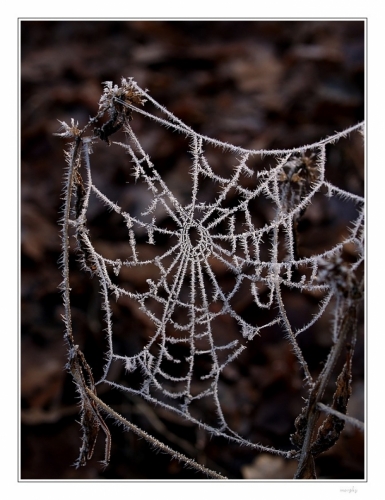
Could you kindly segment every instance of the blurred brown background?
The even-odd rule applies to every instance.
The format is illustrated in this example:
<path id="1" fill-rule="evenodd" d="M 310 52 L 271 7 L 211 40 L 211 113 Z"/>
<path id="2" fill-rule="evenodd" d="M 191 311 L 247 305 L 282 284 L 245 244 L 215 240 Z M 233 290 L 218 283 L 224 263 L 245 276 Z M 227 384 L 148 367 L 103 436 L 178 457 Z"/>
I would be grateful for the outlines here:
<path id="1" fill-rule="evenodd" d="M 311 143 L 362 120 L 364 116 L 364 21 L 31 21 L 20 22 L 21 76 L 21 346 L 21 479 L 201 479 L 199 475 L 152 451 L 146 443 L 112 426 L 113 443 L 111 465 L 103 472 L 97 462 L 103 458 L 103 439 L 99 438 L 94 458 L 87 466 L 77 470 L 72 466 L 78 455 L 80 438 L 74 386 L 64 368 L 67 354 L 63 339 L 62 302 L 57 288 L 62 279 L 57 263 L 60 255 L 59 220 L 64 162 L 62 140 L 52 135 L 59 129 L 58 119 L 69 122 L 72 117 L 82 125 L 96 113 L 103 82 L 109 79 L 119 84 L 121 76 L 132 77 L 158 101 L 198 132 L 248 148 L 286 148 Z M 295 417 L 301 409 L 301 383 L 290 348 L 283 339 L 273 336 L 248 347 L 247 366 L 236 362 L 228 382 L 228 394 L 233 406 L 235 420 L 242 419 L 242 427 L 250 439 L 290 450 L 289 438 Z M 223 440 L 210 438 L 193 426 L 174 421 L 172 416 L 156 413 L 146 404 L 121 394 L 103 394 L 104 400 L 142 427 L 182 452 L 233 478 L 292 478 L 292 465 L 271 456 L 257 456 L 252 450 L 229 445 Z M 104 348 L 102 324 L 97 311 L 97 287 L 87 275 L 79 272 L 73 261 L 73 315 L 78 341 L 91 364 L 99 360 Z M 348 426 L 337 445 L 317 460 L 318 477 L 326 479 L 360 479 L 364 477 L 364 446 L 362 434 Z M 345 189 L 363 196 L 362 144 L 357 138 L 351 138 L 348 161 L 336 157 L 331 180 Z M 96 178 L 113 200 L 122 190 L 122 162 L 106 163 L 106 155 L 93 157 Z M 363 420 L 364 357 L 361 327 L 353 374 L 353 394 L 349 412 Z M 152 159 L 160 158 L 165 172 L 169 161 L 174 166 L 175 144 L 170 136 L 153 127 L 148 142 Z M 321 335 L 316 335 L 302 345 L 315 372 L 326 356 L 328 347 Z M 107 221 L 96 211 L 92 223 L 99 228 Z M 335 227 L 333 221 L 320 220 L 321 231 Z"/>

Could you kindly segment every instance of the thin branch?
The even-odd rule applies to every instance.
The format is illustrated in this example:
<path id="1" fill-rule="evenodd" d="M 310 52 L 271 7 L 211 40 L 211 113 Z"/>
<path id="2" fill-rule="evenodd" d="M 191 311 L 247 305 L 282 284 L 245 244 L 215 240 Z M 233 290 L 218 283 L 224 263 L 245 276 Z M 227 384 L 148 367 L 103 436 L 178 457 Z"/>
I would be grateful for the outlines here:
<path id="1" fill-rule="evenodd" d="M 123 425 L 128 430 L 130 430 L 140 437 L 143 438 L 157 449 L 169 454 L 173 458 L 202 473 L 214 479 L 229 479 L 217 472 L 211 470 L 180 453 L 171 448 L 127 420 L 107 405 L 94 394 L 90 389 L 86 388 L 86 391 L 88 395 L 103 411 Z"/>
<path id="2" fill-rule="evenodd" d="M 364 432 L 365 430 L 365 426 L 363 422 L 353 417 L 351 417 L 333 409 L 329 407 L 324 404 L 319 402 L 317 405 L 318 409 L 328 414 L 334 415 L 357 428 L 361 431 Z"/>
<path id="3" fill-rule="evenodd" d="M 356 330 L 356 305 L 350 305 L 343 310 L 343 315 L 339 324 L 340 325 L 338 338 L 330 352 L 324 367 L 319 376 L 309 396 L 305 417 L 306 417 L 306 430 L 304 438 L 295 479 L 299 479 L 306 478 L 305 474 L 311 469 L 311 463 L 314 463 L 311 453 L 311 447 L 316 425 L 319 415 L 318 403 L 323 396 L 333 370 L 339 358 L 343 348 L 350 342 L 355 342 Z"/>

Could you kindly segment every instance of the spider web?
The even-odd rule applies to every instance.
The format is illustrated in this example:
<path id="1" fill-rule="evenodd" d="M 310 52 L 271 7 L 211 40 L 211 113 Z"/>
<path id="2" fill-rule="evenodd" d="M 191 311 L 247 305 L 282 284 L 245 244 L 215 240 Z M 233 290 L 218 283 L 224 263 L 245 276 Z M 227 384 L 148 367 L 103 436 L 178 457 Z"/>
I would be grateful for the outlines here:
<path id="1" fill-rule="evenodd" d="M 128 156 L 130 173 L 137 189 L 142 189 L 144 210 L 128 211 L 124 204 L 113 201 L 93 182 L 90 156 L 97 137 L 83 138 L 82 162 L 86 172 L 83 179 L 78 168 L 72 224 L 76 234 L 79 254 L 83 267 L 98 277 L 105 316 L 108 347 L 103 374 L 99 381 L 139 396 L 152 403 L 166 408 L 203 427 L 214 435 L 222 435 L 234 441 L 251 445 L 228 425 L 221 403 L 221 375 L 256 337 L 277 330 L 290 342 L 307 382 L 312 383 L 311 375 L 298 343 L 298 336 L 309 332 L 336 298 L 336 291 L 343 286 L 332 272 L 337 267 L 350 277 L 363 266 L 364 200 L 361 196 L 347 192 L 326 179 L 327 149 L 350 133 L 363 128 L 360 124 L 317 143 L 290 150 L 246 150 L 197 134 L 154 100 L 132 80 L 123 79 L 121 88 L 107 81 L 99 107 L 112 115 L 111 135 L 120 124 L 124 124 L 125 142 L 111 141 L 111 148 L 119 148 Z M 153 163 L 129 120 L 132 113 L 142 115 L 145 119 L 182 134 L 188 142 L 188 193 L 174 188 L 171 178 Z M 301 250 L 298 227 L 304 214 L 318 206 L 323 208 L 334 200 L 345 203 L 351 216 L 346 231 L 321 251 L 308 246 Z M 101 203 L 118 218 L 128 241 L 120 258 L 108 258 L 92 243 L 92 231 L 86 223 L 91 204 Z M 113 308 L 122 301 L 144 317 L 149 333 L 141 346 L 129 330 L 127 335 L 133 345 L 131 354 L 123 353 L 114 341 Z M 301 323 L 293 319 L 285 304 L 289 292 L 310 296 L 318 303 L 314 312 Z M 124 383 L 118 383 L 109 376 L 115 365 L 125 368 Z M 130 283 L 130 275 L 139 269 L 144 280 L 136 286 Z M 247 308 L 242 307 L 242 299 L 247 296 L 252 304 Z M 235 327 L 239 335 L 231 340 L 228 331 Z M 133 104 L 143 104 L 146 99 L 146 110 Z M 147 111 L 147 106 L 154 106 L 154 114 Z M 333 335 L 337 336 L 337 325 L 333 325 Z M 260 449 L 271 450 L 260 445 L 252 445 Z M 343 257 L 349 252 L 349 262 Z"/>

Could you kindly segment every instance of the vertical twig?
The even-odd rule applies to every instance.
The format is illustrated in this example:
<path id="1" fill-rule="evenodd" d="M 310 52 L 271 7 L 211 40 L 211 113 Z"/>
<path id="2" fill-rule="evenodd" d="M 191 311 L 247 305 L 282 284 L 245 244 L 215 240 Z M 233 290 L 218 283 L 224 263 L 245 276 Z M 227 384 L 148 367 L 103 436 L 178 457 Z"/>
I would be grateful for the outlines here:
<path id="1" fill-rule="evenodd" d="M 324 367 L 319 375 L 315 384 L 310 393 L 305 413 L 301 416 L 302 426 L 306 421 L 306 431 L 302 428 L 300 432 L 303 436 L 303 442 L 296 473 L 294 479 L 307 479 L 316 478 L 313 454 L 311 448 L 315 431 L 315 427 L 319 417 L 320 411 L 318 404 L 323 396 L 331 375 L 344 347 L 354 344 L 357 330 L 356 318 L 357 308 L 357 304 L 348 302 L 342 310 L 343 310 L 337 342 L 335 343 L 330 352 Z"/>

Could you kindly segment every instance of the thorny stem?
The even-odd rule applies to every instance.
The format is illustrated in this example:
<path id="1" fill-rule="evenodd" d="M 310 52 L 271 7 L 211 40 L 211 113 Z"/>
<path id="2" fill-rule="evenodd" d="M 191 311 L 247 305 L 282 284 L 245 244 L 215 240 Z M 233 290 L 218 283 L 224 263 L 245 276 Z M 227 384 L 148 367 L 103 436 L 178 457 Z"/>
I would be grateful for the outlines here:
<path id="1" fill-rule="evenodd" d="M 228 479 L 228 478 L 200 464 L 171 448 L 127 420 L 107 405 L 101 400 L 88 388 L 85 389 L 89 397 L 106 413 L 122 424 L 127 429 L 132 431 L 137 435 L 145 440 L 158 449 L 170 455 L 177 460 L 214 479 Z"/>
<path id="2" fill-rule="evenodd" d="M 71 208 L 72 190 L 74 183 L 75 167 L 77 158 L 79 154 L 79 147 L 81 143 L 81 139 L 80 136 L 76 138 L 69 164 L 69 169 L 66 187 L 62 233 L 63 269 L 63 290 L 65 313 L 65 321 L 66 325 L 65 336 L 70 348 L 74 348 L 75 343 L 73 338 L 71 314 L 70 299 L 69 274 L 69 224 Z"/>
<path id="3" fill-rule="evenodd" d="M 66 327 L 64 336 L 69 346 L 69 361 L 67 367 L 72 375 L 81 399 L 81 424 L 83 432 L 83 441 L 78 461 L 76 462 L 76 466 L 85 465 L 87 459 L 92 457 L 96 440 L 100 426 L 105 433 L 106 439 L 105 458 L 104 462 L 107 466 L 109 459 L 111 437 L 107 426 L 101 417 L 95 404 L 87 398 L 85 391 L 96 392 L 90 367 L 86 361 L 83 354 L 75 343 L 73 335 L 70 301 L 69 258 L 69 229 L 71 209 L 72 194 L 77 166 L 80 153 L 79 149 L 82 142 L 81 133 L 76 137 L 69 162 L 69 167 L 65 191 L 64 216 L 62 232 L 63 268 L 63 283 L 62 283 L 65 313 L 64 318 Z M 92 391 L 87 386 L 88 383 L 91 387 Z"/>

